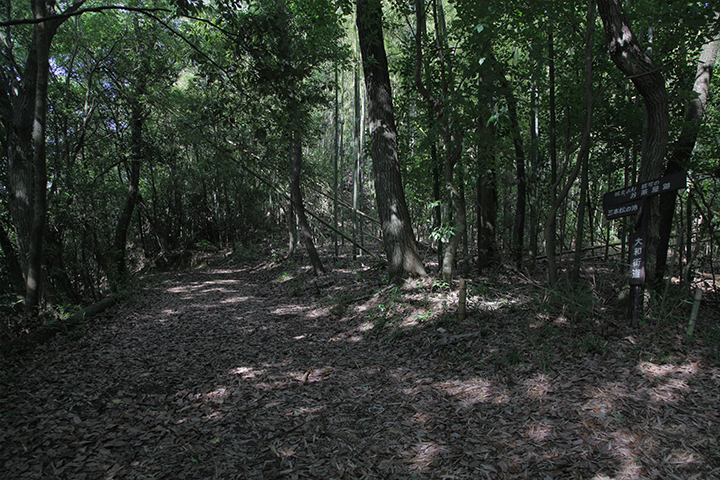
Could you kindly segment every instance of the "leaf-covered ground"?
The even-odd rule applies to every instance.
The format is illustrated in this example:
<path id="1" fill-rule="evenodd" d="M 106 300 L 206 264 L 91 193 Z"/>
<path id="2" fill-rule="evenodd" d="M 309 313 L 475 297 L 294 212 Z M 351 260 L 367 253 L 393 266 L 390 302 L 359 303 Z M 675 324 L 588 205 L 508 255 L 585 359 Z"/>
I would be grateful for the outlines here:
<path id="1" fill-rule="evenodd" d="M 256 266 L 211 268 L 155 276 L 131 298 L 80 329 L 60 336 L 30 352 L 4 360 L 0 374 L 0 479 L 270 479 L 274 478 L 357 479 L 450 478 L 533 479 L 720 479 L 718 328 L 713 302 L 704 302 L 694 339 L 682 338 L 690 305 L 679 306 L 635 331 L 595 293 L 548 292 L 516 272 L 501 270 L 491 277 L 470 281 L 469 316 L 461 322 L 455 316 L 456 293 L 430 280 L 384 289 L 376 271 L 368 268 L 340 269 L 316 280 L 289 264 L 261 264 Z"/>

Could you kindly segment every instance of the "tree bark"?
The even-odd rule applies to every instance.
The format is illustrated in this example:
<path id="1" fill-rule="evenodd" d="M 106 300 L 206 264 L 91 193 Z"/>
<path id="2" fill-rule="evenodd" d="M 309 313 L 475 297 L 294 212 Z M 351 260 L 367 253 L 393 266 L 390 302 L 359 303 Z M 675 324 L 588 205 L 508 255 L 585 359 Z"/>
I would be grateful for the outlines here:
<path id="1" fill-rule="evenodd" d="M 0 222 L 0 247 L 6 260 L 6 265 L 8 269 L 8 275 L 11 287 L 18 295 L 23 294 L 25 288 L 22 271 L 17 255 L 17 252 L 12 242 L 9 237 L 4 225 Z"/>
<path id="2" fill-rule="evenodd" d="M 405 277 L 422 276 L 426 274 L 416 250 L 415 240 L 405 199 L 397 148 L 397 137 L 389 75 L 382 28 L 382 9 L 380 0 L 357 0 L 357 23 L 367 96 L 369 129 L 378 212 L 382 226 L 384 248 L 388 259 L 388 273 L 391 281 L 398 281 Z"/>
<path id="3" fill-rule="evenodd" d="M 525 157 L 517 115 L 517 101 L 512 92 L 508 89 L 506 96 L 508 107 L 508 112 L 511 125 L 515 154 L 516 164 L 517 195 L 516 202 L 515 221 L 513 231 L 512 254 L 513 260 L 519 268 L 523 259 L 524 236 L 524 231 L 526 216 L 527 192 L 527 181 L 525 171 Z"/>
<path id="4" fill-rule="evenodd" d="M 34 33 L 37 56 L 37 78 L 35 86 L 34 117 L 32 136 L 33 140 L 33 205 L 26 280 L 26 290 L 25 305 L 28 313 L 35 314 L 40 300 L 42 272 L 42 251 L 47 209 L 47 194 L 46 190 L 47 180 L 46 151 L 45 135 L 49 66 L 49 56 L 48 25 L 43 21 L 35 26 Z M 36 19 L 46 17 L 46 7 L 45 0 L 34 0 L 33 5 L 33 11 Z"/>
<path id="5" fill-rule="evenodd" d="M 716 36 L 712 41 L 704 44 L 699 58 L 693 90 L 698 96 L 685 104 L 684 123 L 680 135 L 673 146 L 673 151 L 665 171 L 666 175 L 683 170 L 690 158 L 695 145 L 700 126 L 705 115 L 710 83 L 720 44 L 720 36 Z M 655 285 L 660 286 L 666 270 L 668 247 L 673 225 L 673 219 L 677 195 L 677 191 L 673 191 L 662 194 L 660 200 L 660 224 L 659 228 L 660 236 L 657 254 L 657 262 L 655 272 Z"/>
<path id="6" fill-rule="evenodd" d="M 39 269 L 41 264 L 42 232 L 38 228 L 44 228 L 46 197 L 40 199 L 35 196 L 38 185 L 44 194 L 46 186 L 46 176 L 41 165 L 40 178 L 36 178 L 34 163 L 44 161 L 44 120 L 40 118 L 43 123 L 43 137 L 35 136 L 36 117 L 38 113 L 44 117 L 47 103 L 46 94 L 41 113 L 38 109 L 38 91 L 47 91 L 49 49 L 56 31 L 67 18 L 61 18 L 39 23 L 34 27 L 33 40 L 30 44 L 23 71 L 1 72 L 0 93 L 3 105 L 2 111 L 4 123 L 7 127 L 7 145 L 9 208 L 17 238 L 18 256 L 23 273 L 26 292 L 31 298 L 25 303 L 32 308 L 40 299 Z M 46 16 L 47 8 L 44 0 L 32 1 L 33 12 L 37 19 Z M 85 0 L 78 0 L 63 12 L 72 13 L 81 7 Z M 34 141 L 43 141 L 42 151 L 34 152 Z M 44 72 L 38 72 L 39 63 L 43 65 Z M 34 212 L 37 206 L 42 212 Z M 38 47 L 42 58 L 38 58 Z M 8 91 L 3 86 L 11 86 Z M 38 86 L 38 81 L 45 84 Z"/>
<path id="7" fill-rule="evenodd" d="M 621 0 L 598 0 L 598 9 L 604 26 L 606 43 L 612 60 L 621 71 L 630 78 L 644 100 L 647 117 L 646 147 L 643 151 L 638 181 L 643 182 L 661 177 L 663 170 L 668 139 L 669 120 L 668 99 L 664 80 L 660 69 L 644 51 L 632 31 L 623 10 Z M 651 197 L 646 200 L 648 211 L 645 251 L 646 278 L 649 287 L 653 289 L 659 244 L 659 198 Z"/>
<path id="8" fill-rule="evenodd" d="M 293 134 L 290 159 L 290 169 L 291 173 L 290 186 L 291 196 L 294 208 L 297 216 L 300 235 L 309 255 L 314 275 L 320 275 L 325 273 L 324 267 L 314 244 L 311 230 L 308 223 L 303 201 L 300 185 L 300 181 L 302 165 L 302 138 L 297 127 Z M 294 122 L 298 128 L 297 120 Z"/>
<path id="9" fill-rule="evenodd" d="M 553 27 L 551 24 L 548 34 L 548 60 L 549 66 L 548 70 L 549 82 L 549 113 L 550 117 L 549 128 L 549 145 L 551 180 L 550 205 L 555 204 L 557 196 L 557 117 L 556 106 L 555 83 L 555 60 Z M 555 217 L 548 224 L 545 241 L 547 250 L 552 250 L 554 254 L 556 251 L 556 245 L 557 231 Z"/>
<path id="10" fill-rule="evenodd" d="M 478 271 L 497 262 L 496 238 L 495 234 L 496 230 L 498 201 L 497 200 L 497 191 L 495 185 L 495 171 L 491 169 L 477 179 L 478 215 Z"/>
<path id="11" fill-rule="evenodd" d="M 454 214 L 455 224 L 448 244 L 445 249 L 441 267 L 443 280 L 448 283 L 452 282 L 453 270 L 458 247 L 467 230 L 465 205 L 458 190 L 454 184 L 454 168 L 461 156 L 462 148 L 462 132 L 454 130 L 451 120 L 446 111 L 450 92 L 453 87 L 453 70 L 448 48 L 442 0 L 433 0 L 435 19 L 437 50 L 439 55 L 441 86 L 441 94 L 440 99 L 431 93 L 422 80 L 422 69 L 423 63 L 422 42 L 426 29 L 426 19 L 424 1 L 416 0 L 416 35 L 415 39 L 416 55 L 415 80 L 416 86 L 419 92 L 429 104 L 441 132 L 445 156 L 444 161 L 444 183 L 449 195 L 450 204 L 454 207 Z"/>
<path id="12" fill-rule="evenodd" d="M 126 255 L 127 236 L 134 209 L 139 199 L 139 185 L 141 161 L 143 156 L 142 140 L 143 130 L 143 113 L 139 97 L 142 93 L 142 85 L 135 94 L 135 98 L 131 99 L 131 156 L 127 196 L 123 208 L 118 219 L 113 242 L 113 260 L 111 264 L 112 274 L 112 288 L 116 289 L 126 281 L 127 274 Z"/>
<path id="13" fill-rule="evenodd" d="M 583 164 L 587 162 L 591 143 L 591 134 L 593 117 L 594 97 L 592 90 L 592 65 L 593 61 L 592 46 L 592 32 L 594 21 L 595 4 L 591 0 L 588 7 L 588 19 L 585 37 L 585 68 L 586 72 L 584 89 L 586 106 L 586 112 L 585 123 L 581 139 L 581 143 L 576 164 L 569 176 L 563 189 L 551 205 L 545 227 L 546 240 L 555 230 L 555 225 L 558 208 L 565 199 L 571 188 Z M 558 276 L 555 245 L 554 241 L 546 241 L 546 253 L 548 264 L 548 282 L 553 287 L 557 282 Z"/>

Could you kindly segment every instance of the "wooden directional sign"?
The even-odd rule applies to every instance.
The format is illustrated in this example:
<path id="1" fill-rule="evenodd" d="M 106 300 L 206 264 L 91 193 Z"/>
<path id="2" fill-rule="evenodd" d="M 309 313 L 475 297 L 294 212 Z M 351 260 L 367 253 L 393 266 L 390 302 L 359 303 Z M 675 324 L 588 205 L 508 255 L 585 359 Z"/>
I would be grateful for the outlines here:
<path id="1" fill-rule="evenodd" d="M 684 188 L 687 186 L 687 177 L 685 171 L 681 171 L 650 181 L 606 193 L 603 198 L 603 209 L 608 219 L 616 218 L 629 215 L 637 214 L 640 208 L 642 199 L 655 195 Z"/>
<path id="2" fill-rule="evenodd" d="M 625 188 L 606 193 L 603 198 L 603 210 L 608 219 L 612 219 L 630 215 L 637 215 L 635 225 L 635 232 L 630 238 L 630 274 L 629 283 L 634 294 L 632 317 L 632 325 L 637 327 L 642 303 L 642 288 L 645 282 L 645 250 L 647 215 L 642 207 L 646 198 L 663 193 L 685 188 L 687 184 L 686 172 L 682 171 L 647 182 L 641 183 Z"/>
<path id="3" fill-rule="evenodd" d="M 644 200 L 643 198 L 627 203 L 604 208 L 607 219 L 613 219 L 625 216 L 637 214 L 639 212 Z"/>
<path id="4" fill-rule="evenodd" d="M 636 285 L 640 286 L 645 284 L 645 264 L 644 260 L 645 240 L 645 228 L 642 228 L 630 236 L 630 272 L 629 285 Z"/>

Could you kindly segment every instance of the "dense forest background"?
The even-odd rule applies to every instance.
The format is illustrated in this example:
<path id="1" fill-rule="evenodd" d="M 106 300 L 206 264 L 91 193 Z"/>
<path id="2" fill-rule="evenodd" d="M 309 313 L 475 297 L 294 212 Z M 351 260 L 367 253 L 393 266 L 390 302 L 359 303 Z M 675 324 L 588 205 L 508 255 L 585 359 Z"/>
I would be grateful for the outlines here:
<path id="1" fill-rule="evenodd" d="M 2 327 L 6 340 L 38 324 L 38 312 L 71 310 L 121 290 L 137 272 L 190 267 L 195 250 L 223 251 L 236 262 L 252 257 L 301 258 L 319 275 L 343 259 L 388 263 L 387 281 L 428 273 L 447 283 L 508 263 L 548 284 L 583 288 L 585 265 L 598 258 L 627 273 L 628 239 L 635 221 L 632 217 L 607 221 L 602 208 L 603 193 L 681 170 L 688 171 L 688 187 L 649 205 L 653 249 L 647 260 L 649 286 L 661 296 L 671 282 L 688 286 L 700 278 L 715 288 L 714 256 L 717 246 L 720 105 L 711 73 L 717 56 L 717 7 L 713 2 L 629 1 L 568 2 L 374 1 L 293 0 L 114 3 L 78 0 L 73 3 L 5 2 L 2 8 L 0 76 L 0 215 Z M 387 53 L 388 89 L 382 83 L 380 51 Z M 399 223 L 412 231 L 394 239 Z"/>

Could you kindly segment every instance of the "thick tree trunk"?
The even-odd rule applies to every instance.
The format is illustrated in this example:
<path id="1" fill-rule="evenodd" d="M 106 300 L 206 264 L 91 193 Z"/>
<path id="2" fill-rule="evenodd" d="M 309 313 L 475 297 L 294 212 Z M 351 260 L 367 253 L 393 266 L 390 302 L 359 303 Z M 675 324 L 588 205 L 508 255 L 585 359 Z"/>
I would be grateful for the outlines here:
<path id="1" fill-rule="evenodd" d="M 311 230 L 308 223 L 303 201 L 300 185 L 300 181 L 302 166 L 302 138 L 297 129 L 293 134 L 290 167 L 291 172 L 290 185 L 291 196 L 294 208 L 297 216 L 300 235 L 309 255 L 314 275 L 320 275 L 325 273 L 324 267 L 314 244 Z"/>
<path id="2" fill-rule="evenodd" d="M 39 301 L 40 287 L 39 283 L 42 247 L 42 231 L 38 228 L 44 228 L 46 198 L 44 194 L 46 186 L 46 174 L 42 165 L 39 173 L 42 178 L 36 178 L 34 162 L 45 162 L 44 143 L 44 118 L 37 119 L 38 113 L 44 117 L 47 103 L 45 92 L 45 100 L 36 98 L 38 91 L 47 91 L 49 49 L 56 31 L 66 18 L 59 18 L 35 25 L 33 41 L 28 50 L 23 71 L 1 72 L 2 86 L 12 85 L 9 91 L 0 86 L 0 94 L 3 98 L 3 119 L 7 128 L 7 146 L 9 206 L 18 245 L 18 257 L 24 273 L 25 293 L 31 297 L 25 303 L 32 308 Z M 32 1 L 33 15 L 44 17 L 47 11 L 46 4 L 43 0 Z M 63 13 L 70 13 L 80 8 L 85 0 L 77 0 Z M 35 136 L 36 119 L 42 121 L 43 137 Z M 42 151 L 34 152 L 34 141 L 43 141 Z M 36 198 L 36 190 L 40 184 L 44 198 Z M 42 112 L 38 110 L 37 100 L 43 103 Z M 44 72 L 38 72 L 38 64 L 44 65 Z M 46 58 L 38 58 L 38 47 L 42 51 L 40 55 Z M 42 208 L 42 212 L 35 212 L 36 207 Z M 45 84 L 39 86 L 38 80 Z"/>
<path id="3" fill-rule="evenodd" d="M 369 127 L 378 212 L 382 226 L 384 248 L 388 259 L 388 271 L 390 280 L 395 281 L 410 276 L 425 276 L 425 271 L 416 249 L 415 240 L 405 199 L 397 148 L 397 133 L 392 102 L 392 96 L 382 28 L 382 9 L 380 0 L 357 0 L 357 23 L 367 95 Z"/>
<path id="4" fill-rule="evenodd" d="M 17 253 L 13 244 L 8 235 L 7 231 L 2 223 L 0 223 L 0 247 L 6 260 L 6 265 L 8 269 L 8 275 L 13 291 L 18 294 L 23 294 L 25 289 L 21 266 L 18 260 Z"/>
<path id="5" fill-rule="evenodd" d="M 47 194 L 46 189 L 47 179 L 45 134 L 49 67 L 49 34 L 47 26 L 45 22 L 36 25 L 34 30 L 37 55 L 37 76 L 34 105 L 33 140 L 33 205 L 26 280 L 26 294 L 25 303 L 28 313 L 35 313 L 39 304 L 41 292 L 42 266 L 42 251 L 47 209 Z M 44 0 L 34 0 L 33 7 L 35 18 L 44 18 L 46 14 L 46 5 Z"/>
<path id="6" fill-rule="evenodd" d="M 716 36 L 712 42 L 704 43 L 698 63 L 693 90 L 698 96 L 687 103 L 685 107 L 683 128 L 677 140 L 673 146 L 673 152 L 665 171 L 666 175 L 683 170 L 691 156 L 697 137 L 701 122 L 704 118 L 712 72 L 717 59 L 720 37 Z M 660 224 L 659 228 L 660 236 L 657 254 L 657 263 L 655 273 L 655 287 L 661 285 L 666 270 L 668 247 L 673 225 L 673 219 L 677 194 L 677 190 L 660 195 Z"/>
<path id="7" fill-rule="evenodd" d="M 597 0 L 598 8 L 604 26 L 606 43 L 612 59 L 618 68 L 631 79 L 644 100 L 648 123 L 638 181 L 643 182 L 660 177 L 663 171 L 668 138 L 669 116 L 667 92 L 661 70 L 645 52 L 632 32 L 628 21 L 622 10 L 621 0 Z M 659 198 L 651 197 L 646 200 L 647 216 L 647 225 L 645 251 L 646 278 L 649 288 L 654 287 L 659 241 Z"/>

